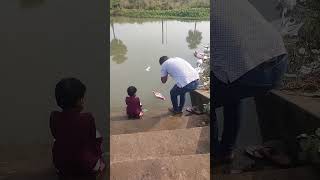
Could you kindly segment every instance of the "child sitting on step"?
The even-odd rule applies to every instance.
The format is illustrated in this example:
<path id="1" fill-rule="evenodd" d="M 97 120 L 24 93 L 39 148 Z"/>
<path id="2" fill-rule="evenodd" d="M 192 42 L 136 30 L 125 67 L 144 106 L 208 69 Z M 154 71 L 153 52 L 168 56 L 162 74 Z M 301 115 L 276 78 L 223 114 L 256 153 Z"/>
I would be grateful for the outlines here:
<path id="1" fill-rule="evenodd" d="M 91 113 L 82 113 L 84 102 L 84 97 L 86 89 L 85 85 L 80 80 L 73 78 L 67 78 L 61 80 L 56 86 L 55 91 L 55 95 L 58 106 L 61 107 L 62 111 L 52 111 L 50 118 L 50 129 L 54 140 L 54 144 L 52 150 L 54 164 L 60 177 L 73 176 L 82 176 L 95 175 L 102 172 L 104 170 L 105 164 L 102 157 L 102 137 L 96 129 L 95 120 Z"/>
<path id="2" fill-rule="evenodd" d="M 137 87 L 131 86 L 127 89 L 128 96 L 127 96 L 125 101 L 127 105 L 127 114 L 129 119 L 132 118 L 141 118 L 143 116 L 142 105 L 140 102 L 140 98 L 136 96 L 137 89 L 135 88 Z"/>

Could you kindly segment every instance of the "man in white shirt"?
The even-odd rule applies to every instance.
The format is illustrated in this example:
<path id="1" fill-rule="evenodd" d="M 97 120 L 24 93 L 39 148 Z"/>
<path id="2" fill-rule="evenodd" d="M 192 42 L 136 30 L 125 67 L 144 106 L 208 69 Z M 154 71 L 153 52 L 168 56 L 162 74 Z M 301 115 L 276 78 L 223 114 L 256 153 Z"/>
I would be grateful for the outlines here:
<path id="1" fill-rule="evenodd" d="M 198 87 L 199 83 L 199 75 L 197 71 L 192 67 L 190 63 L 189 63 L 183 59 L 178 57 L 170 58 L 166 56 L 162 56 L 159 60 L 160 65 L 162 66 L 161 69 L 161 79 L 162 83 L 166 83 L 169 75 L 176 81 L 176 83 L 170 92 L 171 99 L 173 108 L 169 108 L 169 112 L 170 111 L 175 114 L 179 114 L 182 113 L 183 108 L 185 101 L 185 94 L 194 90 Z M 178 102 L 178 96 L 180 96 L 180 101 L 178 105 Z"/>

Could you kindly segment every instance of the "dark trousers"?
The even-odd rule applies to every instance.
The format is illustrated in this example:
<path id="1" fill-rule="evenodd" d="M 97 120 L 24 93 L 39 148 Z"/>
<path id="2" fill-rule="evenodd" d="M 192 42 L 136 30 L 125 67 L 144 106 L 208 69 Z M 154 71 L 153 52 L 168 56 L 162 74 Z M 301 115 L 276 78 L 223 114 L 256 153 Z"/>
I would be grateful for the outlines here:
<path id="1" fill-rule="evenodd" d="M 185 94 L 192 91 L 196 90 L 199 84 L 199 80 L 195 80 L 184 87 L 183 88 L 179 88 L 176 84 L 171 90 L 170 93 L 172 105 L 175 112 L 181 112 L 183 109 L 185 102 Z M 180 98 L 179 105 L 178 103 L 178 95 Z"/>
<path id="2" fill-rule="evenodd" d="M 213 156 L 217 157 L 221 156 L 230 155 L 233 149 L 237 138 L 238 132 L 240 125 L 240 105 L 243 98 L 251 97 L 255 97 L 262 96 L 272 89 L 280 85 L 283 75 L 287 69 L 287 55 L 283 55 L 272 59 L 272 60 L 262 64 L 247 73 L 241 77 L 237 80 L 231 83 L 224 83 L 214 76 L 214 72 L 211 72 L 211 81 L 212 85 L 211 96 L 213 101 L 212 105 L 211 122 L 213 122 L 212 129 L 211 133 L 213 141 Z M 224 124 L 222 132 L 222 138 L 219 142 L 218 135 L 218 130 L 215 109 L 222 106 L 223 108 Z"/>

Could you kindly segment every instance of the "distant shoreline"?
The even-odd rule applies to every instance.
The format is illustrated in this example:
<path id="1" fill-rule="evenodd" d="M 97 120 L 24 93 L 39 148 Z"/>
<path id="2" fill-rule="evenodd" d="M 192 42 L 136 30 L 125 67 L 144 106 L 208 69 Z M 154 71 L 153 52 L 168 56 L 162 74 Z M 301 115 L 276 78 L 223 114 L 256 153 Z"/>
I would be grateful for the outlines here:
<path id="1" fill-rule="evenodd" d="M 110 15 L 113 16 L 133 17 L 134 18 L 155 18 L 162 19 L 160 18 L 173 19 L 178 19 L 199 20 L 209 20 L 210 18 L 210 8 L 186 8 L 188 9 L 183 9 L 163 10 L 150 10 L 130 9 L 114 9 L 110 10 Z"/>

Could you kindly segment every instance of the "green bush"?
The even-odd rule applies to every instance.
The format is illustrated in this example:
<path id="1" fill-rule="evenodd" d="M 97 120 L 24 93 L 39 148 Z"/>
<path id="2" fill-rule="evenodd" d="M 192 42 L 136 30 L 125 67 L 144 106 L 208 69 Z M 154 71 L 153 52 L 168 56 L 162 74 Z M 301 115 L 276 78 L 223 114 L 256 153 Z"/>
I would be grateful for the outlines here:
<path id="1" fill-rule="evenodd" d="M 112 10 L 111 13 L 112 16 L 124 16 L 128 17 L 147 18 L 174 18 L 195 19 L 209 19 L 210 15 L 210 9 L 208 8 L 190 8 L 188 9 L 182 9 L 162 10 L 146 10 L 132 9 Z"/>
<path id="2" fill-rule="evenodd" d="M 319 48 L 320 46 L 320 1 L 318 0 L 307 0 L 306 5 L 307 3 L 306 8 L 307 10 L 305 16 L 305 22 L 304 26 L 302 30 L 302 38 L 307 42 L 308 42 L 312 49 L 313 48 Z"/>

